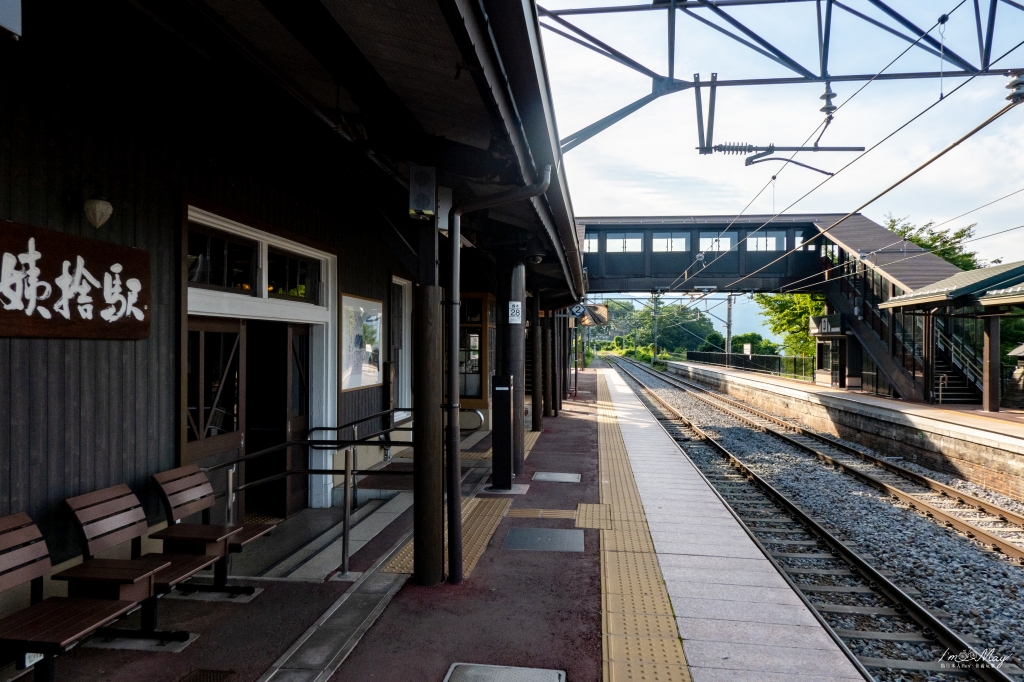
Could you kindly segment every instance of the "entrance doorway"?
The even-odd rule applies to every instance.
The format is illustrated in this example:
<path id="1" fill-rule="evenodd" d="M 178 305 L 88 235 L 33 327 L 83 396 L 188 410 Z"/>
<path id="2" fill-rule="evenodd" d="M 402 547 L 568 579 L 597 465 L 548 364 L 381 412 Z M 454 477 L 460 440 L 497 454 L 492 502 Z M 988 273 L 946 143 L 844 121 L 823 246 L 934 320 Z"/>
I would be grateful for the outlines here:
<path id="1" fill-rule="evenodd" d="M 246 410 L 246 444 L 249 454 L 294 440 L 306 440 L 309 428 L 309 329 L 308 325 L 261 321 L 248 321 L 247 327 Z M 283 519 L 306 507 L 308 498 L 308 475 L 292 475 L 251 488 L 246 492 L 245 507 L 247 520 Z M 294 446 L 247 462 L 245 480 L 249 483 L 297 469 L 308 469 L 308 447 Z"/>

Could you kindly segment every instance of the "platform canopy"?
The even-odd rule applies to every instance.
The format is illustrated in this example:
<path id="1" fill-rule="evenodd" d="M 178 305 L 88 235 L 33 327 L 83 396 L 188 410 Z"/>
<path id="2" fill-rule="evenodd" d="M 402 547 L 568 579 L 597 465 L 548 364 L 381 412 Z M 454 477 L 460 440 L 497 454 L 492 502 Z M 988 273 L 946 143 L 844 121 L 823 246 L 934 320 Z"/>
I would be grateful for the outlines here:
<path id="1" fill-rule="evenodd" d="M 898 309 L 904 312 L 923 309 L 929 310 L 942 306 L 968 307 L 973 306 L 993 307 L 1021 304 L 1024 300 L 1024 261 L 1013 262 L 962 272 L 941 280 L 905 295 L 893 297 L 878 307 L 885 309 Z"/>
<path id="2" fill-rule="evenodd" d="M 392 181 L 387 189 L 396 200 L 407 191 L 410 163 L 437 169 L 436 184 L 453 190 L 455 205 L 486 195 L 539 181 L 546 165 L 552 169 L 550 184 L 544 195 L 502 206 L 500 210 L 480 211 L 462 224 L 472 244 L 493 256 L 494 249 L 545 250 L 543 261 L 532 267 L 547 295 L 573 303 L 583 297 L 585 286 L 571 201 L 560 150 L 535 5 L 531 3 L 449 0 L 406 0 L 396 3 L 344 0 L 197 0 L 183 4 L 138 0 L 132 3 L 158 20 L 202 53 L 249 63 L 346 142 L 354 158 Z M 399 233 L 408 227 L 397 223 L 394 231 L 381 235 L 412 272 L 415 268 L 417 239 Z"/>

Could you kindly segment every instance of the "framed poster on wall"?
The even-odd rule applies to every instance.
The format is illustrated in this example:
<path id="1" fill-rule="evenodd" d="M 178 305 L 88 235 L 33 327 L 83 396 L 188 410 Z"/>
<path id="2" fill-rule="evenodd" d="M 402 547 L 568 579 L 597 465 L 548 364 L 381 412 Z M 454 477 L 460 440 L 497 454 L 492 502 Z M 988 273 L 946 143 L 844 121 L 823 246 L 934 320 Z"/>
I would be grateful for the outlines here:
<path id="1" fill-rule="evenodd" d="M 343 295 L 341 311 L 341 333 L 342 391 L 381 385 L 383 381 L 381 362 L 381 335 L 383 331 L 383 307 L 381 301 Z"/>

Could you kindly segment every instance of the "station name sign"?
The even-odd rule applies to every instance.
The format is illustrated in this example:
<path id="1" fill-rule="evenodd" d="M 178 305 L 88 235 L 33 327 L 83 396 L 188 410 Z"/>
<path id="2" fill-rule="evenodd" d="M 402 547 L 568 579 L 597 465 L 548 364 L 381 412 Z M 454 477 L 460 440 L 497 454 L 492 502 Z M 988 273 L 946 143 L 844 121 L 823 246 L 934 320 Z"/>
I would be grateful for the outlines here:
<path id="1" fill-rule="evenodd" d="M 0 220 L 0 337 L 92 338 L 97 339 L 142 339 L 149 337 L 150 297 L 149 253 L 141 250 Z"/>

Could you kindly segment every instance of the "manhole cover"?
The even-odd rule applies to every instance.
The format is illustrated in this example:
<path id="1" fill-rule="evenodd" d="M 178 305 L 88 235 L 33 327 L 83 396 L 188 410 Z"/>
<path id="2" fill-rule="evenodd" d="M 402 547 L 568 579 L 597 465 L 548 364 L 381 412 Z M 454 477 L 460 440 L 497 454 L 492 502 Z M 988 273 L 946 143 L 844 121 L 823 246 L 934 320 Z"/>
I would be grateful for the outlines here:
<path id="1" fill-rule="evenodd" d="M 535 472 L 533 476 L 534 481 L 564 482 L 569 483 L 579 483 L 581 480 L 581 474 L 577 473 L 545 472 Z"/>
<path id="2" fill-rule="evenodd" d="M 462 663 L 455 663 L 450 668 L 443 682 L 565 682 L 566 676 L 564 671 Z"/>
<path id="3" fill-rule="evenodd" d="M 514 526 L 509 530 L 501 549 L 514 550 L 552 551 L 584 552 L 584 535 L 583 530 L 547 528 L 533 528 Z"/>
<path id="4" fill-rule="evenodd" d="M 200 669 L 191 672 L 179 680 L 179 682 L 231 682 L 235 677 L 235 671 L 224 671 Z"/>

